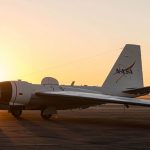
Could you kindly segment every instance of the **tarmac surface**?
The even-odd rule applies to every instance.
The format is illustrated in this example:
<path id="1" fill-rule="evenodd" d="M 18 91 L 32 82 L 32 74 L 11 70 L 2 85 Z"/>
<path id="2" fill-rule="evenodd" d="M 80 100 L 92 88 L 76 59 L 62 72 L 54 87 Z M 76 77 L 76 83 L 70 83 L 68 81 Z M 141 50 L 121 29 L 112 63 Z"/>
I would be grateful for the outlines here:
<path id="1" fill-rule="evenodd" d="M 65 150 L 67 149 L 72 150 L 110 150 L 114 149 L 115 150 L 119 149 L 123 150 L 136 149 L 145 149 L 150 150 L 150 108 L 140 107 L 133 106 L 128 109 L 124 109 L 123 105 L 104 105 L 99 107 L 95 107 L 83 110 L 63 111 L 59 111 L 58 115 L 53 117 L 52 119 L 47 121 L 40 118 L 40 111 L 24 111 L 21 119 L 18 120 L 6 111 L 0 111 L 0 149 L 13 150 L 29 150 L 33 149 L 38 150 L 58 150 L 56 149 Z"/>

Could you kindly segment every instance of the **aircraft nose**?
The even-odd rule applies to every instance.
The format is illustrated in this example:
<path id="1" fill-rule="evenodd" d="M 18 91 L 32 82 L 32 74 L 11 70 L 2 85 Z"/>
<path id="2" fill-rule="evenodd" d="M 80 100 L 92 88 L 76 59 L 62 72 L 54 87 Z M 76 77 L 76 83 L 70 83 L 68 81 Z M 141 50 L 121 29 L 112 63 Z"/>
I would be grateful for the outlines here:
<path id="1" fill-rule="evenodd" d="M 0 102 L 1 100 L 1 87 L 0 89 Z"/>
<path id="2" fill-rule="evenodd" d="M 0 104 L 3 100 L 2 99 L 2 94 L 1 83 L 0 84 Z"/>
<path id="3" fill-rule="evenodd" d="M 11 82 L 7 81 L 9 82 L 0 82 L 0 103 L 7 104 L 10 102 L 12 95 L 12 87 Z"/>

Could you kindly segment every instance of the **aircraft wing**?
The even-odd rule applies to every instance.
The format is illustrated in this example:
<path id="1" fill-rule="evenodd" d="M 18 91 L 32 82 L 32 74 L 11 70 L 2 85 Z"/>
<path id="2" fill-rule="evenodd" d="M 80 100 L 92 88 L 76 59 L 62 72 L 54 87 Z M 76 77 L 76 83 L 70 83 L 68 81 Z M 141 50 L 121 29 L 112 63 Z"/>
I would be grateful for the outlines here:
<path id="1" fill-rule="evenodd" d="M 36 96 L 44 98 L 43 99 L 44 102 L 44 99 L 50 99 L 48 100 L 58 101 L 56 102 L 61 104 L 64 103 L 74 104 L 77 103 L 82 102 L 86 103 L 93 102 L 97 104 L 108 103 L 115 103 L 119 104 L 130 105 L 145 106 L 150 107 L 150 101 L 148 100 L 132 98 L 123 97 L 115 96 L 106 95 L 102 94 L 88 93 L 83 92 L 69 91 L 58 91 L 54 92 L 38 92 L 37 91 Z"/>

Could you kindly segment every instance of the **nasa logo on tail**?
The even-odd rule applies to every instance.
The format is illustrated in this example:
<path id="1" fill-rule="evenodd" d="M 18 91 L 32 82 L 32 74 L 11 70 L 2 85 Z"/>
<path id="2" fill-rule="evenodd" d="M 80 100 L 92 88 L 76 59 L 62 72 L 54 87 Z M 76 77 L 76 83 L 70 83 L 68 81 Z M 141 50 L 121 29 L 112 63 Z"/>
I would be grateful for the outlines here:
<path id="1" fill-rule="evenodd" d="M 120 74 L 121 76 L 116 80 L 116 84 L 123 76 L 127 75 L 131 74 L 130 75 L 134 73 L 133 71 L 133 67 L 134 67 L 136 61 L 135 60 L 132 64 L 127 67 L 120 67 L 121 65 L 117 68 L 116 69 L 114 75 Z"/>

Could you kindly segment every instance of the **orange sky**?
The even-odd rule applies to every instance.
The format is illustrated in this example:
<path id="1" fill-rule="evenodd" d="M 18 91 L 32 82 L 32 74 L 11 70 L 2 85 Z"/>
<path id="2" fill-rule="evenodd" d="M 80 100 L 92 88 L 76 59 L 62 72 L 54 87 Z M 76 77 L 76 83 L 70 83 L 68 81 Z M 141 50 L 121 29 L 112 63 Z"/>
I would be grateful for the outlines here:
<path id="1" fill-rule="evenodd" d="M 144 77 L 145 85 L 150 85 L 150 77 L 149 79 L 150 70 L 149 66 L 150 62 L 149 58 L 150 54 L 150 29 L 149 31 L 150 23 L 150 8 L 149 10 L 150 1 L 146 0 L 126 0 L 122 1 L 118 0 L 77 0 L 75 1 L 67 0 L 0 0 L 0 81 L 7 80 L 13 80 L 20 79 L 35 83 L 39 83 L 44 76 L 51 76 L 56 78 L 63 84 L 70 84 L 74 79 L 77 84 L 101 85 L 106 77 L 112 66 L 126 43 L 137 44 L 141 44 L 142 52 Z"/>

